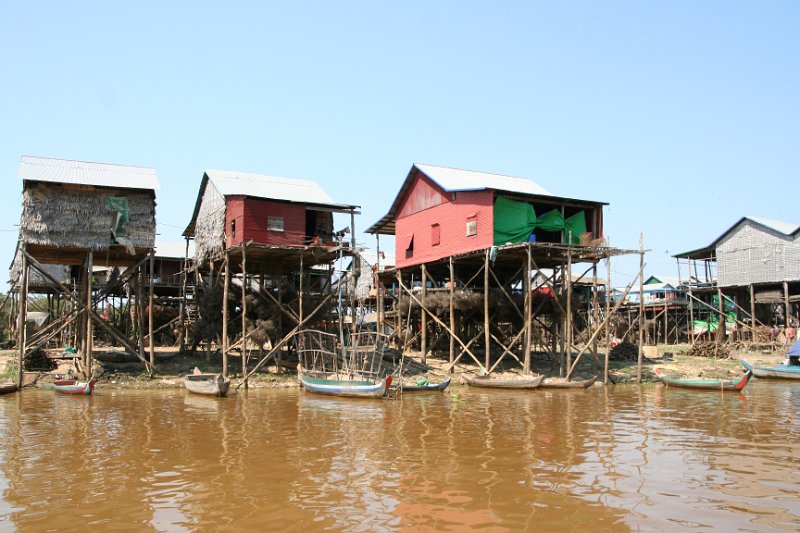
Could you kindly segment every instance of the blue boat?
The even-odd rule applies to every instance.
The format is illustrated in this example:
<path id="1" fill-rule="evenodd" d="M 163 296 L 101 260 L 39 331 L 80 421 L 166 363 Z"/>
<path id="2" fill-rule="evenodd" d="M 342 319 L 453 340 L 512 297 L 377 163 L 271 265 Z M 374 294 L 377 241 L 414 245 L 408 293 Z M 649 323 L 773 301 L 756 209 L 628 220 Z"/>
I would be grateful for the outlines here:
<path id="1" fill-rule="evenodd" d="M 743 367 L 748 370 L 752 370 L 754 376 L 761 378 L 786 379 L 791 379 L 800 380 L 800 365 L 789 365 L 781 364 L 769 367 L 758 366 L 754 366 L 750 364 L 744 359 L 740 357 L 739 360 Z"/>
<path id="2" fill-rule="evenodd" d="M 369 398 L 380 398 L 385 396 L 391 384 L 392 379 L 391 375 L 380 378 L 373 378 L 356 375 L 348 375 L 337 373 L 307 371 L 300 369 L 298 373 L 301 385 L 304 389 L 314 393 L 338 396 Z"/>

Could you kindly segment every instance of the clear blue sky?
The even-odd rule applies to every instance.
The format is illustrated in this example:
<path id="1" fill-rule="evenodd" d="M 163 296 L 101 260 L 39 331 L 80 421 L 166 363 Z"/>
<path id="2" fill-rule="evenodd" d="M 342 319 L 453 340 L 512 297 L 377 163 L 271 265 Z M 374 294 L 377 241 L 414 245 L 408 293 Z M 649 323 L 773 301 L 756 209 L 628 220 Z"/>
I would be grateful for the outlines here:
<path id="1" fill-rule="evenodd" d="M 0 206 L 0 267 L 6 268 L 12 258 L 21 208 L 21 183 L 15 178 L 21 154 L 156 167 L 161 184 L 157 215 L 161 240 L 176 240 L 188 222 L 204 168 L 218 168 L 316 180 L 339 202 L 364 206 L 357 220 L 359 242 L 374 247 L 373 237 L 360 233 L 387 211 L 411 165 L 420 162 L 528 177 L 557 195 L 609 202 L 605 227 L 613 246 L 637 249 L 640 231 L 644 233 L 648 274 L 677 275 L 671 254 L 707 245 L 745 214 L 800 224 L 800 2 L 415 2 L 29 2 L 3 3 L 0 12 L 0 169 L 5 181 Z M 638 257 L 614 263 L 614 285 L 625 284 L 638 271 Z"/>

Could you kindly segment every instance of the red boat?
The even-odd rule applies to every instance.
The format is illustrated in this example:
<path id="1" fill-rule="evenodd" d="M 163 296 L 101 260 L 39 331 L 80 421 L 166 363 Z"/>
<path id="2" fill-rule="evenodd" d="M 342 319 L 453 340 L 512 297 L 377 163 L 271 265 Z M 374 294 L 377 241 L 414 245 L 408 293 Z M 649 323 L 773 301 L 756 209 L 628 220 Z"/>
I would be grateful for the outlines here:
<path id="1" fill-rule="evenodd" d="M 95 378 L 87 382 L 81 382 L 77 380 L 63 380 L 53 381 L 52 386 L 56 391 L 66 394 L 81 395 L 91 395 L 93 391 L 96 382 Z"/>

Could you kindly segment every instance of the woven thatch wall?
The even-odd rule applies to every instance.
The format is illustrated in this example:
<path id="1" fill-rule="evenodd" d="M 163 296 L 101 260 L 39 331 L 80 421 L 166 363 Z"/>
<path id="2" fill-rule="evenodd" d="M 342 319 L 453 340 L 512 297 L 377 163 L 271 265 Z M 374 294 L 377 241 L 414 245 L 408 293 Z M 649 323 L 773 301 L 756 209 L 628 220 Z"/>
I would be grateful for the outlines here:
<path id="1" fill-rule="evenodd" d="M 70 267 L 63 265 L 58 265 L 48 264 L 43 266 L 45 270 L 52 276 L 63 283 L 70 283 Z M 17 253 L 9 270 L 9 277 L 11 284 L 15 287 L 19 287 L 21 284 L 22 264 L 21 255 Z M 31 268 L 29 271 L 29 287 L 56 287 L 53 283 L 46 279 L 37 271 Z"/>
<path id="2" fill-rule="evenodd" d="M 24 242 L 46 246 L 83 248 L 94 250 L 106 250 L 113 244 L 111 231 L 117 214 L 105 204 L 108 197 L 127 197 L 128 203 L 129 221 L 127 225 L 128 238 L 137 249 L 148 249 L 153 247 L 155 239 L 155 200 L 152 192 L 119 189 L 79 188 L 65 187 L 59 184 L 39 183 L 32 186 L 27 186 L 23 193 L 23 210 L 21 220 L 20 237 Z"/>
<path id="3" fill-rule="evenodd" d="M 224 248 L 225 236 L 225 199 L 217 190 L 209 179 L 206 186 L 196 220 L 195 233 L 195 258 L 199 263 L 203 263 L 211 257 L 222 252 Z"/>

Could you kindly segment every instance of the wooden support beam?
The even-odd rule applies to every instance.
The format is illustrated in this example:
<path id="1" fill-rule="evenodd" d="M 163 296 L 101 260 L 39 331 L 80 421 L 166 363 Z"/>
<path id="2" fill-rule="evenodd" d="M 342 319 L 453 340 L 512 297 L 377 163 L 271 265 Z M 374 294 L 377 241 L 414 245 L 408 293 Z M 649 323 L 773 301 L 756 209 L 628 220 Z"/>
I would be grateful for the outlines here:
<path id="1" fill-rule="evenodd" d="M 484 368 L 488 369 L 490 366 L 491 348 L 490 327 L 490 317 L 489 290 L 490 250 L 487 249 L 485 253 L 484 280 L 484 328 L 485 358 Z"/>
<path id="2" fill-rule="evenodd" d="M 526 252 L 525 269 L 523 281 L 523 290 L 525 291 L 524 302 L 524 328 L 525 333 L 524 344 L 524 358 L 523 369 L 525 374 L 530 374 L 531 368 L 532 314 L 531 271 L 531 246 L 529 242 L 526 247 Z"/>
<path id="3" fill-rule="evenodd" d="M 87 281 L 86 285 L 87 291 L 86 297 L 87 301 L 86 334 L 86 348 L 84 366 L 87 380 L 91 376 L 93 344 L 93 330 L 90 315 L 94 313 L 92 291 L 93 293 L 93 252 L 90 250 L 87 255 L 86 263 L 87 277 Z"/>
<path id="4" fill-rule="evenodd" d="M 637 383 L 641 383 L 641 369 L 643 360 L 644 324 L 644 304 L 643 281 L 644 259 L 643 234 L 640 232 L 640 247 L 639 252 L 640 258 L 639 285 L 639 341 L 637 363 Z"/>
<path id="5" fill-rule="evenodd" d="M 148 299 L 148 326 L 149 348 L 149 353 L 150 367 L 155 369 L 155 341 L 153 333 L 154 327 L 154 269 L 154 250 L 151 248 L 149 256 L 149 276 Z"/>
<path id="6" fill-rule="evenodd" d="M 247 244 L 244 244 L 242 248 L 242 259 L 241 263 L 242 273 L 242 288 L 241 292 L 242 296 L 242 314 L 241 318 L 242 324 L 242 345 L 241 350 L 243 383 L 246 390 L 249 387 L 247 369 L 248 360 L 247 351 L 247 329 L 246 314 L 247 310 L 246 295 L 247 281 L 246 252 Z"/>
<path id="7" fill-rule="evenodd" d="M 228 294 L 230 282 L 230 254 L 228 250 L 225 250 L 223 262 L 224 275 L 223 288 L 222 317 L 222 371 L 223 377 L 228 377 L 228 357 L 230 349 L 229 342 L 229 328 L 228 323 L 229 311 Z"/>
<path id="8" fill-rule="evenodd" d="M 449 335 L 449 364 L 453 365 L 455 357 L 455 341 L 453 333 L 456 329 L 455 318 L 454 297 L 455 285 L 455 278 L 453 257 L 449 256 L 449 271 L 450 275 L 449 284 L 449 308 L 450 328 L 451 332 Z"/>
<path id="9" fill-rule="evenodd" d="M 26 336 L 27 306 L 29 279 L 29 259 L 26 249 L 24 241 L 20 246 L 22 253 L 22 285 L 20 289 L 19 306 L 17 318 L 18 352 L 17 386 L 21 389 L 23 385 L 23 372 L 24 358 L 26 347 Z"/>
<path id="10" fill-rule="evenodd" d="M 423 305 L 421 309 L 421 339 L 420 343 L 421 349 L 421 363 L 426 365 L 426 358 L 428 346 L 427 345 L 427 313 L 424 304 L 427 300 L 427 269 L 424 263 L 421 265 L 422 287 L 422 299 Z"/>
<path id="11" fill-rule="evenodd" d="M 755 343 L 757 338 L 756 331 L 755 301 L 754 287 L 753 284 L 750 284 L 749 287 L 750 305 L 751 313 L 751 341 Z"/>

